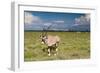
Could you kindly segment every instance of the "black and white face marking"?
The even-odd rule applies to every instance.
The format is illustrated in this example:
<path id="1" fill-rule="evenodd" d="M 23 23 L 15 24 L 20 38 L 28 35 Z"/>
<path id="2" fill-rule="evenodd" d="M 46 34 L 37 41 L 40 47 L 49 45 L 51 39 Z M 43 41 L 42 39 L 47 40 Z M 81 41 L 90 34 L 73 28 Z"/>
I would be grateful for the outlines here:
<path id="1" fill-rule="evenodd" d="M 44 44 L 45 44 L 47 38 L 46 35 L 42 35 L 41 38 L 41 43 Z"/>

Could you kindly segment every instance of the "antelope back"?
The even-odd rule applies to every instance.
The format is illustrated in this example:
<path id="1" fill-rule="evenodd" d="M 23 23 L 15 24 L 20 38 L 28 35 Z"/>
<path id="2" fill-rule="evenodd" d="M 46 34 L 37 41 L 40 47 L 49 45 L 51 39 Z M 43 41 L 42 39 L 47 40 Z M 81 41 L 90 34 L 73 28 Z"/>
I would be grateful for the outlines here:
<path id="1" fill-rule="evenodd" d="M 60 39 L 58 38 L 60 37 L 48 35 L 46 40 L 46 44 L 49 46 L 51 46 L 57 43 L 57 41 L 58 43 Z"/>

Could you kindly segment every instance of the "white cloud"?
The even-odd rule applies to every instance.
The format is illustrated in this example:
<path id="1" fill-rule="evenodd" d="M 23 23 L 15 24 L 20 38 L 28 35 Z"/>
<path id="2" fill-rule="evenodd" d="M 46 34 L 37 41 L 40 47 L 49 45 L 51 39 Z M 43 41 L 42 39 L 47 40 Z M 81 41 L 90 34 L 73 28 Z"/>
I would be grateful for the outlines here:
<path id="1" fill-rule="evenodd" d="M 58 20 L 46 22 L 47 21 L 43 20 L 38 16 L 36 16 L 29 12 L 25 12 L 25 25 L 32 25 L 37 24 L 41 24 L 45 26 L 50 26 L 56 24 L 64 24 L 64 21 L 62 20 Z M 44 21 L 45 21 L 45 22 L 44 23 Z"/>
<path id="2" fill-rule="evenodd" d="M 62 24 L 65 22 L 62 20 L 61 20 L 52 21 L 55 23 Z"/>
<path id="3" fill-rule="evenodd" d="M 47 30 L 51 28 L 52 27 L 52 23 L 50 22 L 44 22 L 43 26 L 44 24 L 43 29 Z"/>
<path id="4" fill-rule="evenodd" d="M 25 24 L 32 24 L 40 22 L 42 20 L 37 16 L 35 16 L 28 12 L 25 12 Z"/>
<path id="5" fill-rule="evenodd" d="M 83 25 L 90 24 L 90 14 L 86 14 L 85 16 L 80 16 L 79 18 L 75 18 L 75 25 Z"/>
<path id="6" fill-rule="evenodd" d="M 90 14 L 86 14 L 85 17 L 87 21 L 90 21 Z"/>
<path id="7" fill-rule="evenodd" d="M 53 24 L 49 22 L 48 23 L 44 23 L 45 26 L 49 26 Z"/>

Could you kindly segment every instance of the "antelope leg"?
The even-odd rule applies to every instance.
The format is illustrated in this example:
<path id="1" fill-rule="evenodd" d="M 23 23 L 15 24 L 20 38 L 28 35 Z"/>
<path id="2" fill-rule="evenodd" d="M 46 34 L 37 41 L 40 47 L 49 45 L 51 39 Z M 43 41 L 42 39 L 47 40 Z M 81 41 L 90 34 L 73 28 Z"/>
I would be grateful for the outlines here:
<path id="1" fill-rule="evenodd" d="M 48 56 L 52 55 L 50 53 L 50 48 L 48 48 Z"/>
<path id="2" fill-rule="evenodd" d="M 56 47 L 54 55 L 55 57 L 57 54 L 58 49 Z"/>

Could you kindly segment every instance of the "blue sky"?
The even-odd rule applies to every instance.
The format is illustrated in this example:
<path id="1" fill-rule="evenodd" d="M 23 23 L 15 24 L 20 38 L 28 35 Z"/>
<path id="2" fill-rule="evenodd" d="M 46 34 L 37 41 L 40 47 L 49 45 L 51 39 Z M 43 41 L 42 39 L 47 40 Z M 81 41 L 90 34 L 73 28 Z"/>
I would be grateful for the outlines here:
<path id="1" fill-rule="evenodd" d="M 82 30 L 86 31 L 84 30 L 90 30 L 90 14 L 86 14 L 74 13 L 67 13 L 53 12 L 45 12 L 31 11 L 24 11 L 24 30 L 44 30 L 42 29 L 51 30 L 66 30 L 64 31 L 72 30 L 84 31 Z"/>

